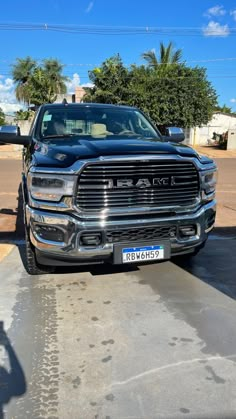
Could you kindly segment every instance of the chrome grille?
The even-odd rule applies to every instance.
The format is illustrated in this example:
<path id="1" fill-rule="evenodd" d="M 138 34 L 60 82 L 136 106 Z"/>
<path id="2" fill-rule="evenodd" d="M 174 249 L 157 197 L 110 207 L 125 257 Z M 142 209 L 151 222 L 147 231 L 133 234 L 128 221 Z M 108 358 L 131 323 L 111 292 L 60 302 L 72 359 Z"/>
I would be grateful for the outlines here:
<path id="1" fill-rule="evenodd" d="M 147 240 L 164 239 L 168 239 L 176 237 L 177 230 L 177 226 L 157 226 L 159 227 L 154 226 L 154 227 L 133 228 L 121 230 L 110 230 L 106 231 L 106 239 L 108 243 L 136 242 L 139 242 Z"/>
<path id="2" fill-rule="evenodd" d="M 76 203 L 77 207 L 83 211 L 91 212 L 100 211 L 104 209 L 111 209 L 143 207 L 169 207 L 190 206 L 197 202 L 199 195 L 199 179 L 197 170 L 192 162 L 186 161 L 160 160 L 162 161 L 142 161 L 114 162 L 94 164 L 87 165 L 79 176 Z M 150 183 L 149 187 L 143 187 L 141 188 L 136 186 L 140 179 L 146 179 Z M 164 179 L 168 180 L 168 185 L 153 185 L 154 179 Z M 120 187 L 118 183 L 121 179 L 129 182 L 133 182 L 133 186 Z"/>

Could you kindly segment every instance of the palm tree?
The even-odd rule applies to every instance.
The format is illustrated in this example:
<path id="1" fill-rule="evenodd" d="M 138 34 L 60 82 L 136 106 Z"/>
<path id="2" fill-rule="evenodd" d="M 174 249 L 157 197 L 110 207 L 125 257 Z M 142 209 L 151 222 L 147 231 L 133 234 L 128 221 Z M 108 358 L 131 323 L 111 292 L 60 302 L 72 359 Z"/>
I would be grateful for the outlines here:
<path id="1" fill-rule="evenodd" d="M 65 82 L 68 81 L 68 77 L 62 75 L 63 67 L 63 65 L 56 59 L 45 59 L 44 62 L 44 69 L 48 79 L 49 83 L 54 94 L 57 94 L 62 93 L 60 94 L 66 93 L 67 90 Z"/>
<path id="2" fill-rule="evenodd" d="M 36 61 L 34 60 L 29 56 L 28 56 L 24 59 L 22 59 L 18 58 L 16 64 L 13 65 L 13 68 L 12 73 L 13 79 L 16 84 L 16 88 L 15 91 L 17 100 L 22 101 L 28 104 L 29 106 L 30 102 L 30 96 L 29 85 L 32 74 L 36 67 Z"/>
<path id="3" fill-rule="evenodd" d="M 179 64 L 182 58 L 182 50 L 180 49 L 175 50 L 174 47 L 173 43 L 171 41 L 166 48 L 162 42 L 160 44 L 159 57 L 160 58 L 158 58 L 153 50 L 151 50 L 147 51 L 142 54 L 142 58 L 147 61 L 149 67 L 155 70 L 157 70 L 160 66 L 162 67 L 166 67 L 170 64 Z"/>
<path id="4" fill-rule="evenodd" d="M 18 58 L 16 63 L 13 67 L 12 73 L 14 82 L 16 83 L 16 87 L 15 91 L 16 97 L 19 101 L 22 101 L 28 105 L 33 104 L 38 106 L 44 103 L 51 103 L 55 101 L 57 94 L 66 93 L 67 90 L 66 85 L 67 77 L 62 75 L 63 65 L 56 59 L 46 59 L 43 61 L 43 65 L 37 65 L 36 61 L 29 56 L 24 59 L 20 59 Z"/>

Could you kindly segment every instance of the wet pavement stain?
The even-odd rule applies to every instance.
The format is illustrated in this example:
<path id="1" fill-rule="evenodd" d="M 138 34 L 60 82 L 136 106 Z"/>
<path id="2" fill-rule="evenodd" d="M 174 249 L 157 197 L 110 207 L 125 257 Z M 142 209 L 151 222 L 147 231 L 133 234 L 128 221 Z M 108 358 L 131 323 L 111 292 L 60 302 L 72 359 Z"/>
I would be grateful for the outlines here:
<path id="1" fill-rule="evenodd" d="M 225 381 L 222 377 L 219 377 L 215 372 L 212 367 L 207 365 L 206 367 L 205 365 L 205 369 L 211 374 L 211 377 L 206 377 L 207 380 L 212 380 L 217 384 L 222 384 L 226 383 L 226 379 Z"/>
<path id="2" fill-rule="evenodd" d="M 102 359 L 103 364 L 104 363 L 108 363 L 107 362 L 111 361 L 112 357 L 113 356 L 108 356 Z"/>
<path id="3" fill-rule="evenodd" d="M 90 319 L 93 321 L 99 321 L 99 319 L 95 316 Z"/>
<path id="4" fill-rule="evenodd" d="M 17 296 L 17 300 L 15 305 L 12 325 L 9 331 L 9 335 L 14 343 L 15 348 L 23 366 L 27 382 L 27 392 L 22 398 L 14 399 L 7 409 L 8 417 L 16 417 L 20 419 L 39 417 L 53 417 L 52 414 L 58 417 L 57 411 L 59 403 L 58 397 L 60 376 L 59 373 L 59 364 L 57 340 L 57 334 L 58 320 L 56 306 L 56 288 L 40 284 L 40 278 L 35 276 L 33 281 L 27 274 L 23 273 L 20 282 L 20 290 Z"/>
<path id="5" fill-rule="evenodd" d="M 102 341 L 101 344 L 104 345 L 113 344 L 116 342 L 112 339 L 110 339 L 106 341 Z"/>
<path id="6" fill-rule="evenodd" d="M 190 410 L 186 408 L 180 408 L 180 412 L 186 414 L 190 413 Z"/>
<path id="7" fill-rule="evenodd" d="M 81 384 L 81 380 L 79 376 L 77 376 L 73 381 L 72 379 L 72 383 L 74 388 L 79 388 L 77 387 Z"/>
<path id="8" fill-rule="evenodd" d="M 107 400 L 113 402 L 115 398 L 115 396 L 111 393 L 105 396 L 106 401 Z"/>
<path id="9" fill-rule="evenodd" d="M 193 342 L 194 340 L 190 338 L 180 338 L 180 341 L 183 342 Z"/>

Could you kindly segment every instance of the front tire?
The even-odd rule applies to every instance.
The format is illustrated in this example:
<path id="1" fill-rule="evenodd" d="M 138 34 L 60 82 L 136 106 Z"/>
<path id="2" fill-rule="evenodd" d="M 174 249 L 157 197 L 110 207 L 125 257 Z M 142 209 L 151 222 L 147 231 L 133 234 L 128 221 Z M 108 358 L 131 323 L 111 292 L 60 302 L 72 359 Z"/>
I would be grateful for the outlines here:
<path id="1" fill-rule="evenodd" d="M 25 268 L 28 274 L 31 275 L 41 275 L 49 273 L 53 273 L 55 270 L 55 268 L 50 266 L 45 266 L 38 264 L 35 253 L 35 249 L 30 240 L 29 231 L 27 227 L 27 225 L 25 225 Z"/>

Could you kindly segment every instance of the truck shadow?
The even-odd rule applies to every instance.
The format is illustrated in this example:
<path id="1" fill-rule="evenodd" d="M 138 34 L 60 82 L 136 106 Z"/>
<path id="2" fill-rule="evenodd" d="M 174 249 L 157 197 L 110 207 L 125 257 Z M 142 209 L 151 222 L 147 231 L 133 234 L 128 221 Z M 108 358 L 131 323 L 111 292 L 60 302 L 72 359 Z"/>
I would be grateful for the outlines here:
<path id="1" fill-rule="evenodd" d="M 21 243 L 24 239 L 24 232 L 23 209 L 23 201 L 22 196 L 21 185 L 19 185 L 18 190 L 18 199 L 17 197 L 18 202 L 17 209 L 15 210 L 7 208 L 0 208 L 0 215 L 7 216 L 3 218 L 5 230 L 0 231 L 0 243 L 11 244 L 17 244 Z M 12 229 L 15 223 L 15 230 Z"/>
<path id="2" fill-rule="evenodd" d="M 200 251 L 198 255 L 194 257 L 184 256 L 180 258 L 174 258 L 172 261 L 178 266 L 220 291 L 232 298 L 236 300 L 236 283 L 235 279 L 236 265 L 236 226 L 230 227 L 216 227 L 210 235 L 205 248 Z"/>

